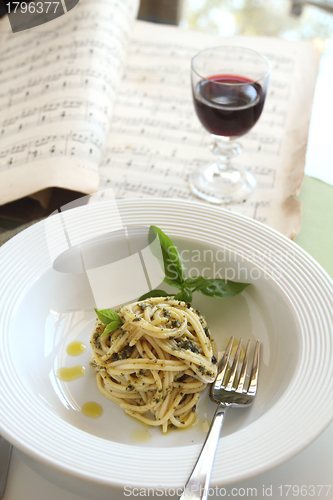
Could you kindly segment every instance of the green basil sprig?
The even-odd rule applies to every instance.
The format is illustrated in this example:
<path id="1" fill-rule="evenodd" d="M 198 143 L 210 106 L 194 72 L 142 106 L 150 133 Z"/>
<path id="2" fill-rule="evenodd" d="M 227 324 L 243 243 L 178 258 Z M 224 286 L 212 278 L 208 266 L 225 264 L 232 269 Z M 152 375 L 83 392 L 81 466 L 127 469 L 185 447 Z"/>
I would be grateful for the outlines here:
<path id="1" fill-rule="evenodd" d="M 123 324 L 119 316 L 114 310 L 110 309 L 98 309 L 94 308 L 95 311 L 99 320 L 104 324 L 107 326 L 100 337 L 102 338 L 103 337 L 117 328 Z"/>
<path id="2" fill-rule="evenodd" d="M 165 274 L 164 281 L 169 284 L 178 288 L 182 286 L 185 280 L 185 270 L 178 252 L 171 240 L 162 230 L 155 226 L 150 226 L 148 237 L 149 244 L 152 252 L 159 260 L 162 252 L 162 260 L 161 264 Z"/>
<path id="3" fill-rule="evenodd" d="M 169 237 L 164 234 L 162 230 L 155 226 L 151 226 L 149 231 L 148 240 L 153 254 L 160 260 L 162 255 L 162 262 L 160 262 L 165 274 L 164 281 L 167 284 L 178 289 L 180 291 L 173 297 L 177 300 L 188 303 L 192 302 L 193 292 L 199 292 L 207 296 L 214 298 L 230 298 L 242 292 L 250 283 L 235 282 L 227 279 L 211 279 L 200 276 L 193 278 L 186 278 L 185 269 L 180 256 L 176 248 Z M 141 296 L 138 300 L 142 300 L 153 297 L 162 297 L 170 295 L 164 291 L 155 289 Z"/>

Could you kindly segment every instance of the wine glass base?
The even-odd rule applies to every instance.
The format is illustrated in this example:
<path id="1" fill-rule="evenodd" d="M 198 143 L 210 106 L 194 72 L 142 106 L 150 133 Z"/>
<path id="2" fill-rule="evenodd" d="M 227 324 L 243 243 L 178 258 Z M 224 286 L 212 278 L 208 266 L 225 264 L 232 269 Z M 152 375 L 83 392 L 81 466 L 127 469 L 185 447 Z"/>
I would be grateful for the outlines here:
<path id="1" fill-rule="evenodd" d="M 197 196 L 211 203 L 219 204 L 230 203 L 236 203 L 244 201 L 252 194 L 256 186 L 256 179 L 251 173 L 244 169 L 240 170 L 229 168 L 221 171 L 217 163 L 211 165 L 195 171 L 190 177 L 189 181 L 192 192 Z"/>

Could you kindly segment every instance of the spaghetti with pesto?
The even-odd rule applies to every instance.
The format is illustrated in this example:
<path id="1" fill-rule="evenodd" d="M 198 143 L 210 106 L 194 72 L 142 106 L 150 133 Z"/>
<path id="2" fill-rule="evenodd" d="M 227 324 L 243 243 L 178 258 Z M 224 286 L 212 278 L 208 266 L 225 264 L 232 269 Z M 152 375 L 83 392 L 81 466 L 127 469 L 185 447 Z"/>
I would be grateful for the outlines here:
<path id="1" fill-rule="evenodd" d="M 169 297 L 147 299 L 120 307 L 117 312 L 123 324 L 108 334 L 103 335 L 106 326 L 98 319 L 91 337 L 92 355 L 90 365 L 96 373 L 96 379 L 99 391 L 106 397 L 120 405 L 127 414 L 150 426 L 161 426 L 163 433 L 170 427 L 186 428 L 194 423 L 196 416 L 195 409 L 201 393 L 208 383 L 214 382 L 217 371 L 216 358 L 213 351 L 213 345 L 206 322 L 200 313 L 187 304 Z"/>

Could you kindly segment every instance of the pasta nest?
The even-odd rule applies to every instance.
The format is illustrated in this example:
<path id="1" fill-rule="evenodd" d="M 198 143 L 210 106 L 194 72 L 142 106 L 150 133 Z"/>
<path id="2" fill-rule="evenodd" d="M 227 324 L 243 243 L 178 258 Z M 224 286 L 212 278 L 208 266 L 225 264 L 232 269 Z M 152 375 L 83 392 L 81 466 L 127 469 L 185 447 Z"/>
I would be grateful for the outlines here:
<path id="1" fill-rule="evenodd" d="M 147 299 L 120 307 L 117 312 L 123 324 L 115 330 L 103 336 L 105 325 L 98 319 L 91 337 L 92 355 L 90 365 L 96 373 L 96 379 L 99 391 L 106 397 L 120 405 L 127 414 L 150 426 L 161 426 L 163 433 L 170 427 L 185 428 L 191 426 L 196 418 L 196 406 L 201 393 L 207 385 L 215 380 L 217 369 L 214 347 L 206 322 L 202 315 L 188 304 L 175 300 L 171 296 Z"/>

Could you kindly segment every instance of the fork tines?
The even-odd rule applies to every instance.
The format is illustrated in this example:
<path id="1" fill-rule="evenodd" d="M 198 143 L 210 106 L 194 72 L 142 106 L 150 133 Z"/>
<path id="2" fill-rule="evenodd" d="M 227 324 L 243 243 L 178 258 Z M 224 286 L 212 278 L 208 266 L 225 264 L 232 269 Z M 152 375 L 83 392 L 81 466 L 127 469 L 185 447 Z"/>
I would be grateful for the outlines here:
<path id="1" fill-rule="evenodd" d="M 236 389 L 234 389 L 235 380 L 241 352 L 242 343 L 242 339 L 239 341 L 233 361 L 230 370 L 228 370 L 230 356 L 234 340 L 234 337 L 231 337 L 220 364 L 220 369 L 217 382 L 223 388 L 228 391 L 234 390 L 238 393 L 244 393 L 244 385 L 246 380 L 246 376 L 251 340 L 248 340 L 240 372 L 237 383 Z M 254 396 L 256 393 L 258 380 L 259 364 L 259 356 L 260 344 L 258 340 L 256 343 L 250 375 L 248 387 L 245 391 L 248 395 Z"/>

